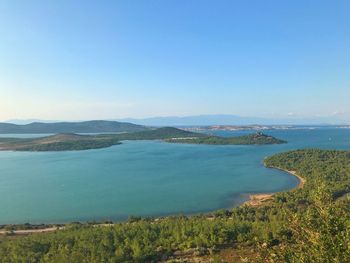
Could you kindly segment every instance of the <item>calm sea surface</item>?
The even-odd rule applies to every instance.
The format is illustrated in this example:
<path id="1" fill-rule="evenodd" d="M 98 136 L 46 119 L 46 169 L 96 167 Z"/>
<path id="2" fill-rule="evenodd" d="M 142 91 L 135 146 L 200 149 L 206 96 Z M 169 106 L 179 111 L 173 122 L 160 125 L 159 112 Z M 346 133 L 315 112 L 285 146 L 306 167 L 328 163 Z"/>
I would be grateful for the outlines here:
<path id="1" fill-rule="evenodd" d="M 130 215 L 153 216 L 196 213 L 231 207 L 239 204 L 246 199 L 248 193 L 284 191 L 295 187 L 299 181 L 294 177 L 279 171 L 263 167 L 262 162 L 263 158 L 278 152 L 301 148 L 350 149 L 350 129 L 321 128 L 316 129 L 280 130 L 266 131 L 266 133 L 288 141 L 289 144 L 260 146 L 218 146 L 170 144 L 159 141 L 128 141 L 123 144 L 104 149 L 72 152 L 50 152 L 46 153 L 28 152 L 0 152 L 0 224 L 11 223 L 47 223 L 111 219 L 121 221 Z M 247 132 L 217 132 L 224 136 L 236 136 Z"/>

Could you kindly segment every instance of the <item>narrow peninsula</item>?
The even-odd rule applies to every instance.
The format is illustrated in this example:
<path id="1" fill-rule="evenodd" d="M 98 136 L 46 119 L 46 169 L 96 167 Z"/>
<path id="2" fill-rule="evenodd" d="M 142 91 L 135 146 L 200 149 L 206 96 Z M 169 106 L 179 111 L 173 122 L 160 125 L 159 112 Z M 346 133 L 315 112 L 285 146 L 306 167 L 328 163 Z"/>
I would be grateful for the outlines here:
<path id="1" fill-rule="evenodd" d="M 207 136 L 187 138 L 175 138 L 167 139 L 166 142 L 176 143 L 199 144 L 222 145 L 258 145 L 275 144 L 279 144 L 286 143 L 286 141 L 278 139 L 272 136 L 267 135 L 261 132 L 257 132 L 257 133 L 240 136 L 234 137 Z"/>
<path id="2" fill-rule="evenodd" d="M 82 135 L 71 133 L 58 134 L 44 137 L 34 138 L 0 138 L 0 151 L 62 151 L 83 150 L 104 148 L 116 145 L 121 144 L 121 141 L 130 140 L 163 140 L 173 138 L 199 137 L 204 135 L 203 134 L 190 132 L 175 128 L 169 127 L 165 127 L 163 128 L 134 132 L 112 134 Z"/>
<path id="3" fill-rule="evenodd" d="M 66 133 L 36 138 L 0 138 L 0 151 L 64 151 L 83 150 L 104 148 L 116 145 L 121 144 L 121 141 L 132 140 L 162 140 L 166 142 L 175 143 L 205 144 L 220 145 L 231 145 L 274 144 L 284 143 L 286 142 L 260 132 L 253 134 L 236 137 L 225 137 L 213 136 L 202 133 L 197 133 L 171 127 L 160 128 L 141 131 L 109 134 L 86 135 L 82 135 L 71 133 Z"/>

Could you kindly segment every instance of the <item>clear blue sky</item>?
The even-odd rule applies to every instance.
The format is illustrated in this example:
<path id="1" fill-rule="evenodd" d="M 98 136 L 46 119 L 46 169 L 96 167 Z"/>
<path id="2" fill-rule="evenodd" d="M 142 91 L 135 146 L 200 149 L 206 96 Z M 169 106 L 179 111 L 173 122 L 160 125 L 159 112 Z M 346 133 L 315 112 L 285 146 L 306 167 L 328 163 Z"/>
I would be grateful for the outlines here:
<path id="1" fill-rule="evenodd" d="M 297 0 L 283 1 L 186 0 L 62 1 L 32 1 L 1 0 L 0 8 L 0 120 L 19 118 L 64 119 L 102 119 L 175 115 L 213 114 L 218 113 L 268 117 L 297 117 L 336 116 L 350 121 L 350 1 L 313 1 Z"/>

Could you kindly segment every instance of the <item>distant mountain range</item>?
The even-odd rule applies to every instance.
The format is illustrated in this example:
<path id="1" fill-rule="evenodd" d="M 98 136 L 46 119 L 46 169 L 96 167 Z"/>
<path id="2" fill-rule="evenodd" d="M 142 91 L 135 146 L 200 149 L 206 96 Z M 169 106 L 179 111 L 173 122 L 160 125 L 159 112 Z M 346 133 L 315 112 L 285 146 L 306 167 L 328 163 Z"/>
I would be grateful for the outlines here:
<path id="1" fill-rule="evenodd" d="M 6 123 L 10 123 L 14 124 L 23 125 L 32 123 L 36 122 L 47 123 L 64 122 L 61 120 L 50 120 L 34 119 L 10 119 L 3 122 Z M 70 121 L 73 122 L 75 121 Z"/>
<path id="2" fill-rule="evenodd" d="M 221 125 L 252 125 L 256 124 L 261 125 L 326 125 L 334 125 L 346 124 L 346 121 L 340 119 L 335 116 L 325 117 L 301 118 L 292 117 L 288 118 L 271 118 L 249 117 L 245 117 L 234 115 L 227 115 L 219 114 L 217 115 L 202 115 L 179 117 L 175 116 L 163 117 L 156 117 L 140 119 L 127 118 L 125 119 L 119 119 L 119 121 L 124 121 L 133 123 L 141 125 L 152 126 L 198 126 Z"/>
<path id="3" fill-rule="evenodd" d="M 28 124 L 21 125 L 9 123 L 0 123 L 0 134 L 17 134 L 56 133 L 88 133 L 117 132 L 134 132 L 148 130 L 149 128 L 139 125 L 125 122 L 109 121 L 104 121 L 98 120 L 96 121 L 72 122 L 61 122 L 51 123 L 35 122 Z"/>
<path id="4" fill-rule="evenodd" d="M 154 117 L 148 118 L 132 118 L 116 119 L 108 121 L 61 122 L 52 120 L 24 119 L 15 119 L 6 121 L 7 124 L 30 125 L 27 127 L 17 127 L 16 129 L 22 130 L 31 129 L 37 127 L 45 127 L 45 129 L 51 129 L 50 127 L 71 127 L 76 125 L 76 128 L 82 125 L 84 126 L 83 130 L 88 130 L 92 132 L 102 132 L 101 129 L 105 130 L 105 132 L 126 131 L 131 131 L 133 128 L 137 130 L 146 128 L 141 126 L 151 126 L 156 127 L 173 126 L 177 127 L 194 126 L 232 125 L 349 125 L 350 121 L 343 119 L 338 116 L 299 118 L 292 116 L 288 118 L 272 118 L 250 117 L 245 117 L 236 115 L 220 114 L 215 115 L 199 115 L 179 117 L 179 116 Z M 0 133 L 4 133 L 2 127 L 0 124 Z M 14 129 L 14 126 L 11 126 L 10 130 Z M 49 124 L 56 124 L 53 126 L 47 125 Z"/>

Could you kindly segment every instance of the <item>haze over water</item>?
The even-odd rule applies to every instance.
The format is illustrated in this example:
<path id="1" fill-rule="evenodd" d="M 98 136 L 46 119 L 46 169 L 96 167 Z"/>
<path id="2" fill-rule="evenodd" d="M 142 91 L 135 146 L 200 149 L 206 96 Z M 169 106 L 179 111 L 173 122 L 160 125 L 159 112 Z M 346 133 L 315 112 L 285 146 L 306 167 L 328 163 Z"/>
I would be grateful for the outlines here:
<path id="1" fill-rule="evenodd" d="M 154 216 L 183 213 L 187 214 L 210 211 L 217 209 L 231 207 L 239 204 L 247 197 L 247 193 L 274 192 L 292 189 L 299 183 L 296 178 L 285 173 L 263 167 L 262 162 L 263 158 L 278 152 L 301 148 L 350 149 L 350 129 L 322 128 L 324 129 L 274 130 L 266 133 L 288 141 L 288 144 L 259 146 L 220 146 L 173 144 L 156 141 L 130 141 L 108 148 L 95 150 L 68 152 L 0 152 L 0 224 L 11 223 L 47 223 L 110 219 L 121 220 L 131 215 Z M 217 132 L 221 135 L 236 136 L 242 132 Z"/>

